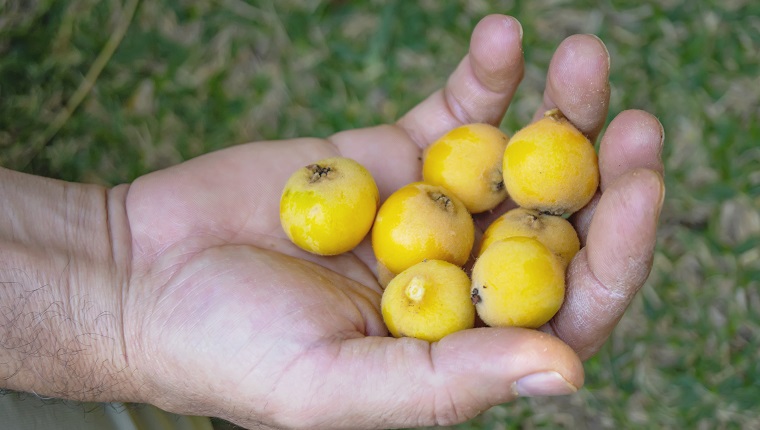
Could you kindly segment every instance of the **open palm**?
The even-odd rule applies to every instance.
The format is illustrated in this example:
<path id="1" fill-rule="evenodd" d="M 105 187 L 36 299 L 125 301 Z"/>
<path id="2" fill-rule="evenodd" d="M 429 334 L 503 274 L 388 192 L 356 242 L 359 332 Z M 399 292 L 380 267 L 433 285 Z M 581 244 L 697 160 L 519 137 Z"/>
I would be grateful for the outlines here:
<path id="1" fill-rule="evenodd" d="M 582 362 L 600 347 L 649 273 L 663 189 L 659 156 L 662 144 L 662 129 L 655 117 L 640 111 L 625 111 L 611 123 L 600 145 L 601 188 L 596 198 L 574 218 L 584 246 L 569 267 L 567 303 L 543 330 L 480 328 L 457 333 L 433 344 L 418 340 L 389 338 L 379 313 L 380 289 L 373 271 L 375 260 L 366 241 L 352 253 L 326 258 L 307 254 L 290 243 L 279 226 L 279 196 L 290 173 L 319 159 L 337 155 L 353 158 L 368 168 L 377 180 L 382 199 L 401 186 L 420 178 L 422 149 L 447 131 L 463 123 L 486 122 L 498 125 L 523 74 L 520 26 L 513 18 L 489 15 L 475 28 L 469 52 L 443 89 L 428 98 L 394 125 L 340 132 L 327 140 L 310 138 L 242 144 L 137 179 L 128 190 L 127 209 L 131 231 L 131 278 L 124 300 L 124 329 L 129 357 L 144 374 L 146 396 L 157 405 L 173 412 L 219 416 L 247 427 L 366 428 L 428 425 L 463 421 L 493 405 L 511 400 L 515 395 L 567 394 L 583 384 Z M 555 106 L 593 140 L 604 126 L 609 101 L 609 60 L 602 42 L 591 36 L 573 36 L 560 44 L 548 72 L 544 101 L 537 114 Z M 482 216 L 484 224 L 499 212 Z"/>

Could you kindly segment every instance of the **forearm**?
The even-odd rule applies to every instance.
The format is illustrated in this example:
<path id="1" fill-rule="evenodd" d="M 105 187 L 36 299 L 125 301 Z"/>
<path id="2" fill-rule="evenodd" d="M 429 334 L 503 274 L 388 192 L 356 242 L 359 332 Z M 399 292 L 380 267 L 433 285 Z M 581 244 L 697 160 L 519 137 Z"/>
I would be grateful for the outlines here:
<path id="1" fill-rule="evenodd" d="M 42 395 L 81 400 L 131 400 L 135 393 L 133 377 L 123 343 L 121 313 L 121 295 L 128 278 L 129 249 L 122 246 L 115 248 L 111 244 L 129 245 L 129 235 L 123 202 L 127 187 L 122 187 L 109 191 L 101 187 L 52 180 L 0 169 L 0 329 L 0 387 Z"/>

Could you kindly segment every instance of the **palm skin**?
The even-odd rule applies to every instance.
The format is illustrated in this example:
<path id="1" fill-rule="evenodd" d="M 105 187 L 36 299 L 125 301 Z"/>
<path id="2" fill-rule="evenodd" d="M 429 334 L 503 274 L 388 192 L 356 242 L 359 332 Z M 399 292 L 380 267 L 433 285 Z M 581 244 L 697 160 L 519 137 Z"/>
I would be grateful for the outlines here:
<path id="1" fill-rule="evenodd" d="M 583 383 L 582 362 L 600 347 L 649 273 L 663 189 L 659 156 L 663 129 L 651 115 L 638 111 L 623 112 L 612 122 L 600 144 L 601 187 L 598 196 L 575 219 L 584 247 L 568 268 L 568 297 L 559 314 L 542 330 L 480 328 L 458 333 L 432 344 L 416 339 L 389 339 L 379 312 L 380 290 L 373 270 L 375 262 L 367 240 L 350 254 L 323 258 L 303 252 L 290 243 L 279 225 L 279 199 L 282 188 L 292 171 L 320 159 L 340 155 L 353 158 L 368 167 L 378 183 L 382 199 L 401 186 L 420 178 L 422 149 L 451 128 L 470 122 L 499 123 L 522 76 L 521 28 L 513 18 L 495 15 L 484 18 L 474 31 L 470 51 L 443 90 L 432 95 L 393 125 L 341 132 L 326 140 L 309 138 L 238 145 L 138 179 L 130 186 L 125 203 L 131 231 L 131 274 L 124 298 L 124 326 L 127 352 L 144 385 L 145 399 L 173 412 L 219 416 L 247 427 L 370 428 L 448 424 L 469 419 L 487 408 L 522 395 L 558 394 L 575 390 Z M 572 36 L 559 47 L 548 72 L 544 103 L 536 113 L 558 106 L 588 137 L 595 139 L 605 120 L 609 98 L 607 53 L 594 36 Z M 557 372 L 555 385 L 532 386 L 515 381 L 539 372 Z M 499 212 L 481 216 L 483 225 Z"/>

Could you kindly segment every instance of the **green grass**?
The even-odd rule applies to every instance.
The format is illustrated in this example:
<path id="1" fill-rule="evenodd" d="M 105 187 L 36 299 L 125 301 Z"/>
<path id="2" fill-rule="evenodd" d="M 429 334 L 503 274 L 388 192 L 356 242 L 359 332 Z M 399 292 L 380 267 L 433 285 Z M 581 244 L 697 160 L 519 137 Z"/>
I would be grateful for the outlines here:
<path id="1" fill-rule="evenodd" d="M 627 108 L 641 108 L 656 114 L 665 126 L 667 195 L 652 276 L 604 349 L 587 364 L 587 386 L 576 396 L 554 399 L 526 399 L 495 408 L 456 429 L 564 428 L 686 428 L 723 429 L 760 428 L 757 403 L 760 398 L 760 60 L 760 3 L 749 0 L 573 2 L 558 0 L 523 1 L 393 2 L 195 0 L 141 2 L 126 34 L 84 100 L 59 129 L 53 125 L 124 18 L 122 3 L 112 0 L 0 1 L 0 161 L 3 166 L 68 180 L 115 184 L 219 148 L 251 140 L 328 135 L 336 131 L 392 121 L 441 85 L 466 51 L 470 30 L 483 15 L 498 11 L 519 17 L 525 29 L 526 78 L 502 126 L 511 131 L 528 121 L 540 100 L 546 68 L 554 48 L 564 37 L 576 33 L 596 33 L 607 43 L 612 59 L 612 95 L 610 117 Z"/>

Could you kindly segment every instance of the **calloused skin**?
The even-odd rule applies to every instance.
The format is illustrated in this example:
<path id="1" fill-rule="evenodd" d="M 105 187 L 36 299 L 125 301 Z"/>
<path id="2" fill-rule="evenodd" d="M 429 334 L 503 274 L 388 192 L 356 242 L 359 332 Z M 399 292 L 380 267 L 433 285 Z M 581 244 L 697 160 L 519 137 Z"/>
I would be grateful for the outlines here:
<path id="1" fill-rule="evenodd" d="M 130 262 L 121 301 L 125 354 L 146 400 L 172 412 L 223 417 L 244 427 L 357 428 L 410 427 L 461 422 L 519 395 L 543 395 L 569 393 L 583 385 L 583 360 L 593 355 L 603 344 L 649 273 L 664 190 L 660 157 L 664 133 L 657 119 L 643 111 L 623 111 L 611 122 L 600 144 L 601 189 L 593 201 L 573 218 L 581 237 L 582 249 L 568 267 L 567 298 L 560 312 L 541 331 L 510 328 L 479 328 L 456 333 L 432 344 L 414 339 L 388 337 L 379 310 L 381 291 L 374 272 L 375 262 L 366 241 L 352 253 L 326 258 L 307 254 L 290 243 L 279 226 L 278 207 L 281 189 L 292 171 L 320 159 L 339 155 L 355 159 L 372 171 L 383 199 L 396 189 L 421 177 L 421 150 L 447 131 L 468 122 L 499 124 L 523 75 L 522 30 L 514 18 L 491 14 L 474 28 L 470 49 L 445 86 L 402 117 L 396 124 L 341 132 L 325 140 L 312 138 L 250 143 L 215 152 L 145 176 L 110 192 L 123 197 L 131 237 L 116 235 L 115 249 Z M 561 42 L 550 64 L 542 106 L 536 109 L 536 119 L 546 110 L 557 107 L 594 142 L 603 127 L 609 103 L 609 57 L 601 41 L 590 35 L 576 35 Z M 507 202 L 498 210 L 477 218 L 481 229 L 510 206 Z M 516 381 L 525 376 L 549 371 L 562 378 L 533 378 L 533 384 Z"/>

